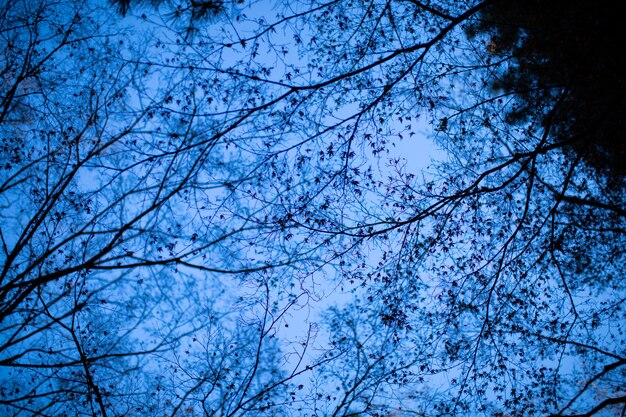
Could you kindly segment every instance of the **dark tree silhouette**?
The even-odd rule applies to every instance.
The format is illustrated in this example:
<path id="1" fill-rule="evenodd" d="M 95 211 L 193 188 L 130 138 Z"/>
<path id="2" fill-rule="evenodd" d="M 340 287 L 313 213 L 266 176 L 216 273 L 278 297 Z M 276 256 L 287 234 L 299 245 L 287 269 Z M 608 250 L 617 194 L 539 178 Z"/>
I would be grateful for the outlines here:
<path id="1" fill-rule="evenodd" d="M 545 5 L 535 2 L 380 0 L 289 1 L 278 5 L 178 1 L 134 2 L 18 0 L 1 5 L 0 26 L 0 405 L 2 415 L 211 416 L 271 415 L 596 416 L 625 413 L 626 339 L 624 272 L 626 223 L 620 135 L 623 84 L 620 77 L 619 29 L 609 7 L 587 7 L 581 2 Z M 431 141 L 446 153 L 423 172 L 412 172 L 405 162 L 424 152 L 414 140 L 429 128 Z M 344 304 L 329 309 L 320 323 L 299 323 L 297 316 L 317 321 L 312 311 L 319 300 Z"/>
<path id="2" fill-rule="evenodd" d="M 176 13 L 176 17 L 180 17 L 183 13 L 189 12 L 194 20 L 197 20 L 211 16 L 217 15 L 224 7 L 224 2 L 220 0 L 201 0 L 197 1 L 193 0 L 187 1 L 165 0 L 110 0 L 113 5 L 117 7 L 119 11 L 122 15 L 126 15 L 130 11 L 131 7 L 144 6 L 150 6 L 156 8 L 162 5 L 167 5 Z"/>
<path id="3" fill-rule="evenodd" d="M 109 0 L 112 5 L 117 9 L 122 16 L 125 16 L 132 10 L 142 11 L 143 16 L 154 14 L 155 11 L 163 10 L 167 17 L 169 25 L 175 25 L 183 27 L 186 32 L 186 38 L 192 36 L 198 31 L 198 27 L 204 25 L 223 14 L 227 11 L 228 7 L 237 4 L 242 4 L 243 0 L 131 0 Z"/>
<path id="4" fill-rule="evenodd" d="M 282 398 L 291 378 L 303 369 L 284 364 L 273 334 L 286 310 L 306 296 L 306 291 L 293 288 L 279 294 L 268 286 L 263 270 L 292 263 L 278 247 L 264 255 L 262 241 L 278 228 L 258 218 L 264 210 L 260 205 L 242 217 L 246 209 L 235 193 L 241 183 L 254 180 L 255 161 L 243 167 L 235 154 L 226 157 L 224 136 L 252 113 L 244 107 L 240 114 L 199 123 L 198 98 L 185 82 L 190 70 L 167 72 L 168 81 L 156 81 L 161 71 L 139 62 L 152 58 L 128 47 L 123 27 L 110 26 L 113 12 L 107 4 L 19 1 L 2 5 L 1 110 L 1 171 L 0 368 L 0 415 L 177 415 L 201 412 L 211 415 L 264 414 L 276 396 Z M 245 291 L 234 284 L 221 285 L 216 274 L 238 276 Z M 236 298 L 248 294 L 245 304 Z"/>
<path id="5" fill-rule="evenodd" d="M 508 114 L 511 123 L 528 121 L 531 117 L 542 118 L 537 109 L 543 112 L 544 124 L 551 124 L 551 134 L 568 144 L 571 150 L 597 169 L 607 171 L 619 181 L 625 174 L 623 161 L 626 156 L 623 136 L 625 115 L 624 98 L 625 90 L 622 71 L 626 63 L 621 48 L 626 40 L 621 18 L 611 2 L 590 3 L 581 1 L 556 1 L 547 3 L 539 1 L 498 1 L 480 13 L 480 22 L 469 29 L 489 36 L 489 50 L 494 59 L 508 60 L 507 66 L 500 68 L 493 78 L 491 87 L 514 96 L 517 104 Z M 554 112 L 547 111 L 554 106 Z"/>

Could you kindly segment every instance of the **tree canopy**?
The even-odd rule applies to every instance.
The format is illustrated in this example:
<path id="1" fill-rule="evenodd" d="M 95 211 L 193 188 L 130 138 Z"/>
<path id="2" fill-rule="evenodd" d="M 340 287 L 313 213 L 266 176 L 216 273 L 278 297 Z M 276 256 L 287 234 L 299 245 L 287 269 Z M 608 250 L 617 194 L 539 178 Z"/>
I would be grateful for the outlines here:
<path id="1" fill-rule="evenodd" d="M 0 5 L 0 398 L 0 414 L 10 416 L 612 416 L 626 413 L 625 226 L 622 53 L 623 33 L 614 5 L 578 2 L 405 0 L 255 1 L 17 0 Z M 437 155 L 425 169 L 412 163 L 427 153 Z"/>
<path id="2" fill-rule="evenodd" d="M 509 112 L 509 122 L 526 122 L 535 115 L 533 108 L 543 109 L 545 116 L 544 125 L 564 142 L 568 142 L 575 155 L 581 155 L 589 165 L 614 175 L 619 183 L 624 175 L 624 142 L 622 135 L 624 125 L 624 82 L 621 73 L 625 62 L 620 47 L 626 39 L 619 15 L 615 13 L 610 2 L 596 3 L 591 11 L 588 2 L 579 1 L 569 2 L 558 1 L 547 3 L 539 1 L 507 2 L 498 1 L 481 12 L 481 18 L 474 30 L 490 36 L 489 48 L 495 59 L 504 59 L 510 61 L 506 68 L 501 68 L 492 80 L 492 88 L 516 96 L 516 107 Z M 547 121 L 550 105 L 552 110 Z"/>

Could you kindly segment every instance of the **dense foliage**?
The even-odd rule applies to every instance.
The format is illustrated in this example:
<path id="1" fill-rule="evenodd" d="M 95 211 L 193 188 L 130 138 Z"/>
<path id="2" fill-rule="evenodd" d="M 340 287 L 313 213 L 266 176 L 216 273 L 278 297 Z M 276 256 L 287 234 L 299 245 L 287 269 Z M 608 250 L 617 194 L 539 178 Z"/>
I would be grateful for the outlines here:
<path id="1" fill-rule="evenodd" d="M 510 110 L 508 122 L 528 123 L 531 119 L 543 120 L 545 126 L 577 155 L 582 156 L 588 164 L 608 175 L 614 175 L 619 183 L 624 174 L 623 160 L 626 156 L 623 137 L 625 115 L 624 100 L 625 88 L 622 74 L 625 61 L 621 48 L 626 38 L 619 14 L 615 13 L 612 2 L 595 3 L 591 11 L 588 1 L 555 1 L 551 2 L 531 1 L 497 1 L 481 13 L 481 22 L 469 29 L 490 35 L 489 48 L 494 60 L 506 60 L 509 64 L 499 68 L 492 80 L 491 87 L 515 98 L 516 106 Z"/>

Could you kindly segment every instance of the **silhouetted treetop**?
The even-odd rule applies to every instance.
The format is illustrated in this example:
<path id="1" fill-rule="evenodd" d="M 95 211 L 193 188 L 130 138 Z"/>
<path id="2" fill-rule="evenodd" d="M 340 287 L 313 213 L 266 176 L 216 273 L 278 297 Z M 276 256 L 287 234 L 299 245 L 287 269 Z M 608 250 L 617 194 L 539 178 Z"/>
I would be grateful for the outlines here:
<path id="1" fill-rule="evenodd" d="M 614 2 L 603 1 L 591 3 L 587 1 L 542 1 L 536 0 L 514 1 L 505 0 L 494 3 L 481 12 L 480 22 L 470 29 L 470 34 L 482 33 L 489 36 L 488 52 L 493 56 L 493 60 L 508 60 L 507 65 L 498 67 L 491 84 L 492 89 L 514 95 L 517 101 L 516 108 L 508 113 L 508 121 L 514 124 L 523 122 L 542 113 L 544 125 L 549 128 L 556 141 L 571 143 L 572 157 L 580 157 L 591 166 L 612 176 L 621 178 L 626 172 L 623 162 L 626 156 L 626 148 L 623 133 L 626 126 L 626 108 L 624 104 L 626 85 L 622 73 L 626 63 L 623 48 L 626 37 L 621 15 L 616 11 Z"/>
<path id="2" fill-rule="evenodd" d="M 137 9 L 148 9 L 143 16 L 147 14 L 163 8 L 166 16 L 171 25 L 183 27 L 188 37 L 198 30 L 198 26 L 205 24 L 211 19 L 221 15 L 227 10 L 227 4 L 231 3 L 240 4 L 243 0 L 154 0 L 110 0 L 111 3 L 123 17 L 130 12 Z"/>
<path id="3" fill-rule="evenodd" d="M 219 13 L 222 9 L 224 5 L 224 0 L 191 0 L 187 1 L 153 0 L 111 0 L 111 1 L 123 15 L 127 14 L 130 10 L 132 6 L 147 5 L 153 7 L 157 7 L 163 4 L 168 4 L 181 13 L 190 11 L 196 18 L 202 18 Z"/>

